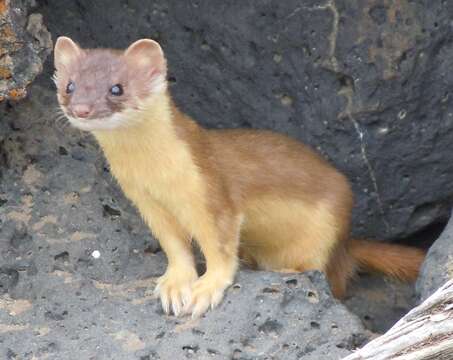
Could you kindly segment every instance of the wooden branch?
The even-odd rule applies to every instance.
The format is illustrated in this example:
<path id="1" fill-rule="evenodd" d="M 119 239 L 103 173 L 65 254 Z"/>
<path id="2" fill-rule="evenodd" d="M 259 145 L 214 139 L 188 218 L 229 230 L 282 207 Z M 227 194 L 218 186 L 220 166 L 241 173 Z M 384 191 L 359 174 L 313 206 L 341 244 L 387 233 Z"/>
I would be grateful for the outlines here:
<path id="1" fill-rule="evenodd" d="M 453 279 L 445 284 L 420 305 L 412 310 L 400 320 L 385 334 L 373 340 L 363 347 L 342 360 L 389 360 L 453 360 Z"/>

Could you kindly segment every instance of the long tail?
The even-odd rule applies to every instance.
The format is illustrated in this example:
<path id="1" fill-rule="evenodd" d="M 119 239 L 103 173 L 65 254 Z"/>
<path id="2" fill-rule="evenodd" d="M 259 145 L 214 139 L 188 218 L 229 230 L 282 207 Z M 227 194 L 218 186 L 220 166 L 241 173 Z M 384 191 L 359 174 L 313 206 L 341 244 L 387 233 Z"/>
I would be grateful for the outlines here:
<path id="1" fill-rule="evenodd" d="M 425 257 L 425 252 L 420 249 L 406 246 L 382 243 L 370 241 L 353 239 L 350 243 L 349 252 L 357 262 L 360 268 L 371 271 L 377 271 L 398 279 L 404 281 L 416 281 L 422 263 Z"/>

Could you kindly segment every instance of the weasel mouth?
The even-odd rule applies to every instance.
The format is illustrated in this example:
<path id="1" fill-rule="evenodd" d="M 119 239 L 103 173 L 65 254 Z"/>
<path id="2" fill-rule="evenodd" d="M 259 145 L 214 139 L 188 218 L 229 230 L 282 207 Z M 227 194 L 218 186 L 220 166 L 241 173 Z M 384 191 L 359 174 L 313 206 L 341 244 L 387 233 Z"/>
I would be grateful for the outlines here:
<path id="1" fill-rule="evenodd" d="M 88 121 L 89 119 L 89 117 L 87 116 L 79 116 L 77 113 L 72 110 L 67 109 L 69 110 L 66 111 L 66 115 L 70 120 L 75 119 L 79 121 Z"/>
<path id="2" fill-rule="evenodd" d="M 91 113 L 87 115 L 83 115 L 81 116 L 73 111 L 72 111 L 67 115 L 69 119 L 70 118 L 75 119 L 82 122 L 87 123 L 91 121 L 106 119 L 109 117 L 107 116 L 99 116 L 96 114 Z"/>
<path id="3" fill-rule="evenodd" d="M 81 130 L 87 131 L 108 130 L 112 130 L 119 127 L 125 126 L 125 119 L 120 116 L 113 115 L 102 117 L 86 117 L 88 118 L 72 116 L 68 114 L 67 117 L 70 123 L 75 127 Z"/>

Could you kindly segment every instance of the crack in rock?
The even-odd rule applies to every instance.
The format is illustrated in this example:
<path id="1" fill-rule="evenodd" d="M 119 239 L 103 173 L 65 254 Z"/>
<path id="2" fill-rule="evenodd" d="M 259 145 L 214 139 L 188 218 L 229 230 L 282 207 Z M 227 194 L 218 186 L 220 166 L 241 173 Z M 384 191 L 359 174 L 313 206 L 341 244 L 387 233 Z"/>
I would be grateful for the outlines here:
<path id="1" fill-rule="evenodd" d="M 320 8 L 330 9 L 333 15 L 333 20 L 332 31 L 329 37 L 330 46 L 329 59 L 331 65 L 334 71 L 338 71 L 338 63 L 335 55 L 337 38 L 338 34 L 339 16 L 338 11 L 336 7 L 335 0 L 331 0 L 325 5 Z"/>
<path id="2" fill-rule="evenodd" d="M 333 22 L 332 31 L 329 36 L 330 49 L 329 52 L 329 57 L 326 62 L 325 66 L 329 67 L 334 71 L 338 71 L 338 64 L 337 60 L 335 56 L 336 44 L 338 32 L 339 17 L 339 13 L 336 7 L 335 0 L 329 0 L 326 4 L 310 7 L 300 6 L 293 10 L 286 18 L 287 21 L 294 16 L 302 10 L 311 11 L 325 10 L 328 9 L 332 12 L 333 16 Z"/>
<path id="3" fill-rule="evenodd" d="M 352 114 L 351 107 L 352 109 L 352 96 L 354 91 L 352 84 L 348 84 L 339 91 L 339 95 L 345 96 L 347 103 L 345 110 L 341 114 L 340 112 L 339 118 L 346 117 L 351 121 L 358 136 L 360 141 L 361 155 L 364 162 L 367 168 L 369 176 L 373 185 L 373 187 L 380 214 L 387 231 L 391 230 L 388 222 L 385 218 L 384 206 L 382 200 L 380 196 L 379 188 L 377 182 L 375 172 L 368 157 L 367 152 L 366 143 L 364 139 L 364 133 L 359 124 Z"/>
<path id="4" fill-rule="evenodd" d="M 329 56 L 326 66 L 330 68 L 334 71 L 338 71 L 338 64 L 337 60 L 335 56 L 336 44 L 338 32 L 339 18 L 339 13 L 336 7 L 335 0 L 331 0 L 324 4 L 312 7 L 299 7 L 294 10 L 291 14 L 286 17 L 286 21 L 302 10 L 312 11 L 323 10 L 329 9 L 332 12 L 333 18 L 332 30 L 329 36 L 329 41 L 330 45 Z"/>
<path id="5" fill-rule="evenodd" d="M 362 158 L 367 168 L 373 187 L 376 199 L 382 219 L 387 231 L 391 230 L 388 222 L 385 218 L 384 208 L 376 178 L 375 173 L 367 154 L 366 144 L 364 140 L 364 133 L 356 119 L 353 117 L 351 109 L 352 107 L 353 84 L 348 84 L 339 91 L 339 95 L 344 96 L 347 100 L 347 104 L 345 110 L 338 117 L 347 117 L 352 123 L 360 141 L 361 153 Z M 287 20 L 294 16 L 302 10 L 311 11 L 324 10 L 329 9 L 332 13 L 333 17 L 332 30 L 329 36 L 330 47 L 328 57 L 324 62 L 324 66 L 328 69 L 336 73 L 340 73 L 338 62 L 335 55 L 339 26 L 339 21 L 340 17 L 339 12 L 336 6 L 335 0 L 329 0 L 326 4 L 310 7 L 299 6 L 287 16 L 286 19 Z"/>

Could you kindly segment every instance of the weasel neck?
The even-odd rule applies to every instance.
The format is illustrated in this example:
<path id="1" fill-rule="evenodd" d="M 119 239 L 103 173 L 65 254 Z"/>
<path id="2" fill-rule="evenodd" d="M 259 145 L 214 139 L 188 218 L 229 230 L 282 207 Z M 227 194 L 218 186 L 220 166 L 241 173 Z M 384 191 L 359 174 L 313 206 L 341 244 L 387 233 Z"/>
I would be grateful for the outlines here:
<path id="1" fill-rule="evenodd" d="M 104 151 L 108 151 L 111 147 L 119 150 L 124 147 L 134 148 L 141 147 L 148 147 L 151 142 L 156 142 L 161 143 L 169 140 L 169 137 L 174 137 L 178 131 L 177 126 L 184 126 L 180 119 L 185 120 L 183 115 L 175 106 L 169 94 L 167 92 L 153 95 L 141 104 L 140 109 L 126 109 L 122 115 L 126 118 L 125 125 L 114 129 L 92 131 Z"/>
<path id="2" fill-rule="evenodd" d="M 144 101 L 139 110 L 134 109 L 126 110 L 123 113 L 126 119 L 126 125 L 115 129 L 92 131 L 109 161 L 112 153 L 116 155 L 122 151 L 127 153 L 133 158 L 134 152 L 147 152 L 151 157 L 153 153 L 155 154 L 161 154 L 171 146 L 180 146 L 185 140 L 187 133 L 202 132 L 202 128 L 197 125 L 194 121 L 180 111 L 173 102 L 169 93 L 165 92 L 166 93 L 156 94 Z"/>
<path id="3" fill-rule="evenodd" d="M 105 130 L 93 132 L 103 150 L 112 174 L 118 181 L 126 195 L 132 199 L 138 199 L 148 196 L 169 208 L 174 210 L 180 208 L 182 203 L 186 203 L 185 193 L 199 194 L 203 193 L 199 170 L 196 164 L 192 143 L 191 136 L 203 134 L 203 129 L 176 108 L 167 94 L 161 94 L 147 100 L 140 110 L 131 110 L 124 115 L 126 126 L 112 130 Z M 186 208 L 185 212 L 190 213 Z"/>

